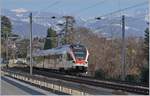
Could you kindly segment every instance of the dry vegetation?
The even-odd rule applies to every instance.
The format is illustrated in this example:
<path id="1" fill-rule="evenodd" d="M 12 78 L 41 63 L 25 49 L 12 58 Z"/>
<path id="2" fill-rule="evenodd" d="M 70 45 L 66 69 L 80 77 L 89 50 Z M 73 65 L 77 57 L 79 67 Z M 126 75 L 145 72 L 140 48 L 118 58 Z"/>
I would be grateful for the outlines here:
<path id="1" fill-rule="evenodd" d="M 109 39 L 109 40 L 101 36 L 98 36 L 94 34 L 89 30 L 85 28 L 79 28 L 75 30 L 74 38 L 75 37 L 76 37 L 74 42 L 80 41 L 82 45 L 83 43 L 88 49 L 90 54 L 89 57 L 89 73 L 92 75 L 94 75 L 96 70 L 101 70 L 105 76 L 106 77 L 113 78 L 117 78 L 120 76 L 121 70 L 121 38 L 113 39 L 114 40 Z M 143 65 L 144 59 L 142 47 L 143 45 L 143 39 L 141 39 L 133 37 L 130 37 L 126 39 L 126 67 L 127 75 L 139 75 L 140 73 L 140 69 Z"/>

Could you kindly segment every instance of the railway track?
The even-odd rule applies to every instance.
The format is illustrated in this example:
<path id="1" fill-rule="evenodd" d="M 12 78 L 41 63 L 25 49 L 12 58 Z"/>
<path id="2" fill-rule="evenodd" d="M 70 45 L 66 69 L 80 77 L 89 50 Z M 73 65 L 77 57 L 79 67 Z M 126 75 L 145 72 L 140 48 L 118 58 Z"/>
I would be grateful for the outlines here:
<path id="1" fill-rule="evenodd" d="M 124 91 L 138 94 L 147 95 L 149 94 L 149 88 L 147 87 L 139 86 L 135 86 L 126 84 L 122 84 L 114 82 L 106 81 L 97 80 L 80 77 L 67 75 L 60 74 L 48 72 L 35 69 L 34 71 L 33 69 L 33 73 L 35 74 L 42 75 L 47 77 L 51 77 L 63 80 L 74 82 L 85 84 L 94 86 L 99 87 L 107 88 L 111 89 L 120 90 Z M 16 70 L 25 72 L 29 72 L 29 68 L 23 68 L 17 69 L 19 68 L 14 68 L 13 70 L 13 68 L 10 70 L 16 71 Z"/>
<path id="2" fill-rule="evenodd" d="M 113 82 L 121 84 L 126 84 L 134 86 L 138 86 L 147 87 L 148 89 L 149 85 L 150 84 L 141 83 L 131 82 L 125 81 L 113 80 L 109 80 L 97 78 L 89 76 L 87 76 L 79 74 L 67 74 L 64 72 L 60 72 L 56 70 L 47 69 L 43 68 L 34 68 L 34 69 L 42 71 L 50 72 L 58 74 L 67 75 L 74 76 L 82 78 L 84 78 L 92 80 L 97 80 L 104 81 Z"/>
<path id="3" fill-rule="evenodd" d="M 57 70 L 48 69 L 44 68 L 40 68 L 34 67 L 34 70 L 38 70 L 41 71 L 54 73 L 64 75 L 77 76 L 75 77 L 85 78 L 93 80 L 97 80 L 104 81 L 113 82 L 121 84 L 126 84 L 134 86 L 138 86 L 149 87 L 149 84 L 142 83 L 132 82 L 125 81 L 115 80 L 109 80 L 108 78 L 108 80 L 100 78 L 90 77 L 92 76 L 87 76 L 79 74 L 67 74 L 64 72 L 60 72 Z M 19 69 L 24 70 L 24 69 L 25 68 L 21 69 L 23 67 L 13 67 L 15 68 L 19 70 Z M 28 66 L 26 71 L 30 69 L 29 68 Z"/>

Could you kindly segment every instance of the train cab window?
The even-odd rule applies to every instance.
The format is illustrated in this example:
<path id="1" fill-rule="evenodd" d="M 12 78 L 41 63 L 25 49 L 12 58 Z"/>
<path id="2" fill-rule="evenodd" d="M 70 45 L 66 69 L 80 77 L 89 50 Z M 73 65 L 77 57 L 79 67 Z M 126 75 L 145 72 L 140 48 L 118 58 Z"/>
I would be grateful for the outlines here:
<path id="1" fill-rule="evenodd" d="M 86 52 L 82 51 L 75 51 L 74 54 L 76 59 L 79 58 L 77 59 L 81 58 L 79 59 L 85 59 L 86 55 Z"/>
<path id="2" fill-rule="evenodd" d="M 67 60 L 72 61 L 70 60 L 74 60 L 73 59 L 70 54 L 67 53 Z"/>
<path id="3" fill-rule="evenodd" d="M 86 55 L 86 48 L 84 46 L 80 45 L 71 45 L 74 47 L 72 49 L 75 56 L 75 58 L 85 59 Z"/>

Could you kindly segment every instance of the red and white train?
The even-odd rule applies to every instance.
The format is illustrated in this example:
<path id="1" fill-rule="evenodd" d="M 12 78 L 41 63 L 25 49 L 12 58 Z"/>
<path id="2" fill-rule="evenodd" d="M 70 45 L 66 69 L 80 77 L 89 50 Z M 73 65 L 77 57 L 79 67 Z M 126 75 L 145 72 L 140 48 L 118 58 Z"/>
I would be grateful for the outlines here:
<path id="1" fill-rule="evenodd" d="M 83 73 L 87 72 L 88 64 L 88 59 L 89 53 L 86 47 L 82 45 L 78 44 L 72 44 L 68 45 L 63 45 L 59 47 L 54 48 L 46 50 L 40 50 L 33 52 L 33 66 L 36 67 L 41 68 L 56 69 L 60 71 L 74 72 L 79 73 Z"/>

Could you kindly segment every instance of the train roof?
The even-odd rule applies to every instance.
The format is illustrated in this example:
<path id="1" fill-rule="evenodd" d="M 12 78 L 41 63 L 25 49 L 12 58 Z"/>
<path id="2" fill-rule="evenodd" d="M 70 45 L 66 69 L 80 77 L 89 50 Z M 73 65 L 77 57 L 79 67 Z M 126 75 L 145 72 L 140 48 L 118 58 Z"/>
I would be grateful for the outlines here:
<path id="1" fill-rule="evenodd" d="M 57 55 L 58 53 L 58 55 L 67 53 L 67 51 L 68 53 L 70 49 L 70 45 L 64 45 L 62 46 L 50 49 L 44 50 L 38 50 L 34 51 L 32 55 L 35 56 L 44 56 L 53 55 Z"/>
<path id="2" fill-rule="evenodd" d="M 68 45 L 63 45 L 55 48 L 44 50 L 39 50 L 33 51 L 32 57 L 33 56 L 34 57 L 39 56 L 43 56 L 56 55 L 67 54 L 65 53 L 70 52 L 70 47 L 76 46 L 85 47 L 83 45 L 77 44 L 66 44 Z M 29 54 L 26 56 L 28 57 L 31 55 Z"/>

